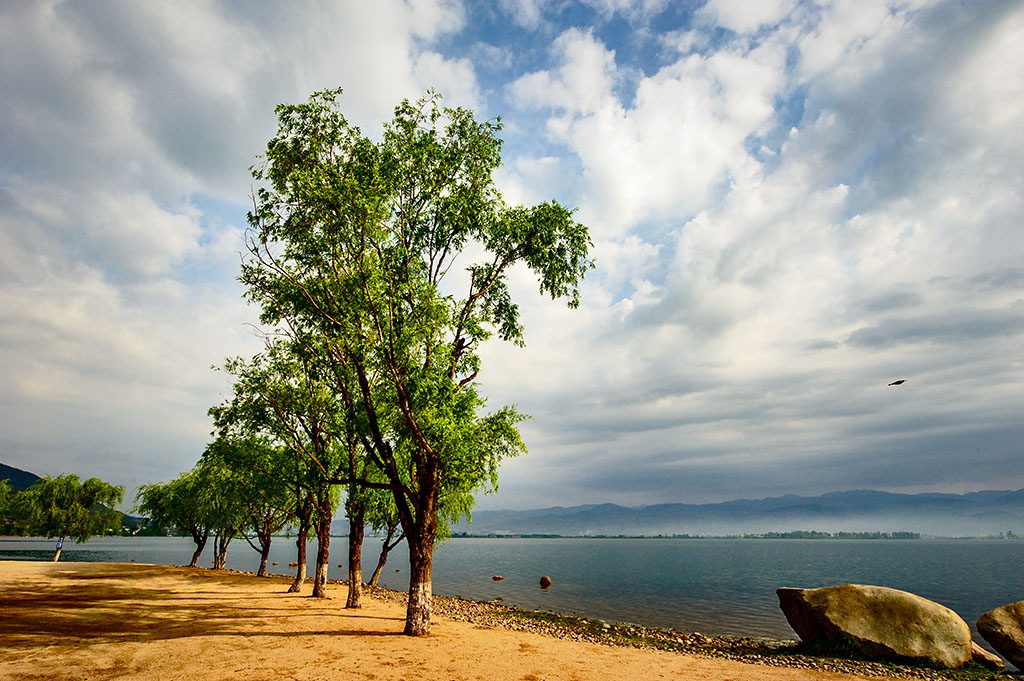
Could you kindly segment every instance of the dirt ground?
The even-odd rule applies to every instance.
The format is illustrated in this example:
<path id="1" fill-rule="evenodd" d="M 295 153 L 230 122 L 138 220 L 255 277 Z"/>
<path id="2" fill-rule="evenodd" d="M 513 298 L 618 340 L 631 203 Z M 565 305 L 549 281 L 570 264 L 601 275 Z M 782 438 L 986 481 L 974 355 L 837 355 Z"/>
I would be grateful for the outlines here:
<path id="1" fill-rule="evenodd" d="M 754 665 L 693 657 L 677 653 L 620 648 L 549 638 L 538 634 L 496 629 L 436 618 L 431 636 L 414 638 L 402 635 L 404 608 L 398 604 L 369 599 L 363 609 L 345 610 L 344 587 L 328 587 L 334 598 L 316 601 L 306 595 L 284 593 L 291 580 L 154 565 L 0 561 L 0 678 L 12 681 L 36 679 L 72 679 L 86 681 L 133 679 L 152 681 L 252 679 L 272 681 L 378 679 L 392 681 L 636 681 L 659 679 L 773 681 L 818 681 L 867 678 L 826 672 Z"/>

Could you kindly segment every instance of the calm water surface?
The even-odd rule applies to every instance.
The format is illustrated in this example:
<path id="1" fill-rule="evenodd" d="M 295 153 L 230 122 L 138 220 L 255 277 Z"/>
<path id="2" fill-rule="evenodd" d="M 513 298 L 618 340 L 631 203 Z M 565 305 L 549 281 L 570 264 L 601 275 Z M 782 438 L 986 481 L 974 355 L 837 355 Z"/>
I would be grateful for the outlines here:
<path id="1" fill-rule="evenodd" d="M 775 590 L 780 586 L 813 587 L 845 583 L 873 584 L 909 591 L 950 607 L 972 625 L 984 611 L 1024 598 L 1024 542 L 1003 541 L 885 540 L 623 539 L 453 539 L 437 549 L 434 564 L 434 592 L 474 599 L 501 599 L 510 604 L 603 619 L 710 633 L 795 638 L 779 608 Z M 66 542 L 61 561 L 130 562 L 181 565 L 190 561 L 193 543 L 185 538 L 112 538 L 97 538 L 83 544 Z M 0 539 L 0 560 L 49 560 L 52 556 L 53 540 Z M 393 552 L 380 584 L 398 590 L 407 589 L 407 558 L 404 544 Z M 256 571 L 259 556 L 243 541 L 234 540 L 228 553 L 228 568 Z M 270 571 L 285 574 L 295 554 L 294 541 L 277 538 L 270 559 L 280 564 Z M 330 579 L 347 577 L 336 565 L 346 557 L 346 538 L 333 538 Z M 369 575 L 375 565 L 380 542 L 368 538 L 364 553 L 364 574 Z M 537 585 L 541 575 L 549 575 L 555 583 L 545 591 Z M 199 563 L 208 567 L 212 559 L 212 541 Z M 501 583 L 490 580 L 493 574 L 506 577 Z M 309 556 L 311 569 L 315 545 L 310 545 Z"/>

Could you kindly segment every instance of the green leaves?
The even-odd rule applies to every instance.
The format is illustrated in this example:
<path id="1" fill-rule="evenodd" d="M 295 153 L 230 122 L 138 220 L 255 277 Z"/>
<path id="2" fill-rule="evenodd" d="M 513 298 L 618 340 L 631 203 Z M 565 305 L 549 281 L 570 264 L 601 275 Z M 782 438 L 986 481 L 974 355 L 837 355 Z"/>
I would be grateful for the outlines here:
<path id="1" fill-rule="evenodd" d="M 42 534 L 48 537 L 69 537 L 81 543 L 107 529 L 119 530 L 121 514 L 112 508 L 121 502 L 125 487 L 111 485 L 97 478 L 90 478 L 82 482 L 77 475 L 66 474 L 55 477 L 43 477 L 15 498 L 16 509 L 25 520 L 30 532 Z"/>
<path id="2" fill-rule="evenodd" d="M 240 277 L 249 300 L 260 305 L 263 321 L 305 354 L 301 369 L 277 364 L 270 354 L 264 367 L 229 366 L 243 391 L 267 400 L 275 385 L 296 387 L 314 380 L 328 382 L 332 396 L 341 401 L 345 431 L 392 486 L 402 520 L 434 532 L 438 517 L 452 519 L 469 512 L 475 492 L 496 488 L 500 460 L 526 451 L 516 427 L 525 416 L 509 406 L 487 415 L 474 381 L 484 368 L 477 350 L 493 336 L 522 345 L 524 336 L 519 307 L 506 283 L 509 270 L 521 262 L 537 275 L 540 293 L 578 306 L 580 281 L 591 266 L 589 231 L 571 218 L 574 212 L 553 201 L 530 207 L 506 206 L 492 178 L 501 161 L 500 121 L 479 121 L 467 109 L 441 107 L 441 97 L 432 91 L 416 102 L 402 101 L 378 142 L 365 136 L 340 113 L 341 90 L 325 90 L 301 104 L 278 106 L 278 131 L 252 175 L 258 183 L 250 215 L 249 252 Z M 258 409 L 235 404 L 215 414 L 218 419 L 259 418 Z M 475 263 L 463 259 L 474 252 Z"/>

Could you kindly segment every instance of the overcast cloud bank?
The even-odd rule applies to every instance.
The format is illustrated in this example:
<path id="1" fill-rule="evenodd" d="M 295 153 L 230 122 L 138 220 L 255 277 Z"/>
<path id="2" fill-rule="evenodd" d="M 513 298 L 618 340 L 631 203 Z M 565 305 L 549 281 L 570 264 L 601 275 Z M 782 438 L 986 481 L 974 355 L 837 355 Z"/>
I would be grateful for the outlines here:
<path id="1" fill-rule="evenodd" d="M 342 86 L 349 117 L 373 135 L 398 101 L 435 86 L 448 101 L 505 121 L 505 165 L 498 178 L 509 202 L 564 201 L 592 231 L 598 267 L 588 277 L 579 311 L 541 300 L 525 271 L 514 284 L 527 328 L 527 347 L 489 346 L 481 380 L 494 405 L 512 401 L 535 418 L 523 428 L 531 454 L 505 466 L 501 493 L 483 501 L 489 509 L 608 501 L 626 505 L 691 502 L 863 488 L 955 492 L 1024 486 L 1024 238 L 1024 8 L 1017 2 L 707 2 L 470 3 L 418 0 L 407 2 L 267 3 L 3 2 L 0 7 L 0 330 L 2 459 L 43 475 L 76 471 L 130 486 L 165 480 L 192 466 L 210 435 L 206 409 L 224 398 L 227 384 L 208 367 L 259 348 L 236 277 L 250 183 L 247 170 L 274 130 L 274 105 L 303 100 L 315 89 Z"/>

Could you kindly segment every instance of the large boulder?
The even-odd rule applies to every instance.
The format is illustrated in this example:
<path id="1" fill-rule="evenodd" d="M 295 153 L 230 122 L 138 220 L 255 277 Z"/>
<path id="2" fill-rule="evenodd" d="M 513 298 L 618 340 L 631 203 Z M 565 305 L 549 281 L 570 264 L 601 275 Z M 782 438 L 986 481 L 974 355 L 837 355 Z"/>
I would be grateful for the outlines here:
<path id="1" fill-rule="evenodd" d="M 1020 670 L 1024 670 L 1024 601 L 1020 601 L 985 612 L 978 620 L 977 627 L 980 634 L 994 648 Z"/>
<path id="2" fill-rule="evenodd" d="M 951 668 L 959 667 L 972 659 L 972 643 L 970 628 L 955 612 L 941 605 L 910 593 L 884 587 L 847 584 L 814 589 L 782 588 L 777 590 L 781 608 L 790 624 L 804 642 L 813 642 L 827 649 L 853 652 L 867 658 L 900 661 L 929 661 Z"/>

